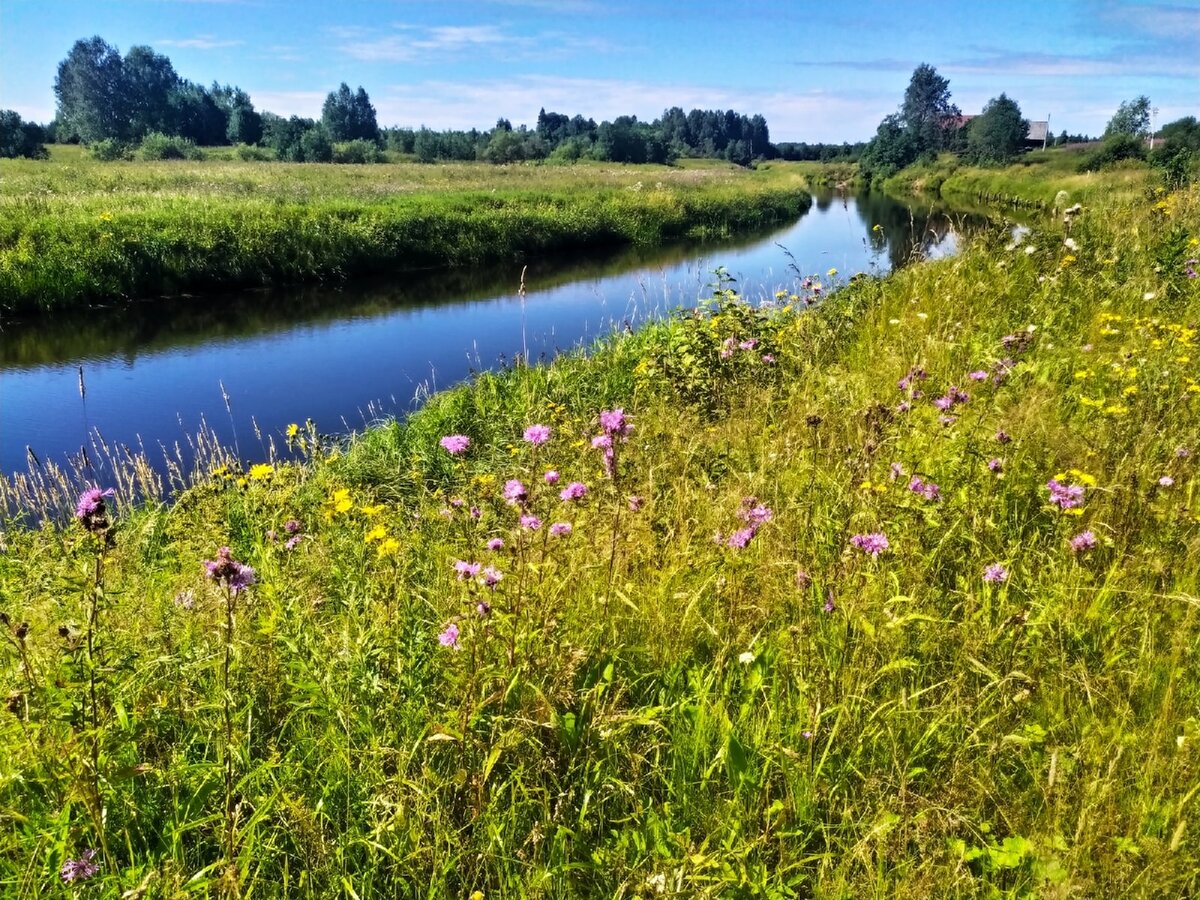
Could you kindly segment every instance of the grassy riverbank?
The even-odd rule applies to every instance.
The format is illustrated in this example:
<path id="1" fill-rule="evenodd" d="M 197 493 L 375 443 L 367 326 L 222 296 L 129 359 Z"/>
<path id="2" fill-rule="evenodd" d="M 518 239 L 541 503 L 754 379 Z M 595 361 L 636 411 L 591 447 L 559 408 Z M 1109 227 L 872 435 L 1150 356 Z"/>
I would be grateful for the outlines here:
<path id="1" fill-rule="evenodd" d="M 1068 196 L 1067 205 L 1078 203 L 1091 204 L 1101 201 L 1107 203 L 1136 199 L 1152 188 L 1155 178 L 1148 164 L 1135 161 L 1101 171 L 1078 171 L 1087 150 L 1067 148 L 1028 153 L 1012 165 L 995 168 L 983 168 L 962 164 L 954 155 L 947 154 L 932 162 L 913 165 L 884 180 L 880 186 L 885 191 L 901 196 L 926 193 L 939 195 L 949 202 L 985 203 L 1012 207 L 1050 210 L 1061 190 Z"/>
<path id="2" fill-rule="evenodd" d="M 717 163 L 680 168 L 604 165 L 499 167 L 485 164 L 339 166 L 227 161 L 101 163 L 82 156 L 76 148 L 56 148 L 51 161 L 8 160 L 0 187 L 0 310 L 56 309 L 128 297 L 333 278 L 356 274 L 497 261 L 570 248 L 656 243 L 678 237 L 717 235 L 788 221 L 810 203 L 800 176 L 784 168 L 759 173 Z"/>
<path id="3" fill-rule="evenodd" d="M 1191 896 L 1200 888 L 1200 666 L 1197 319 L 1200 194 L 1084 210 L 1070 233 L 1037 230 L 1016 247 L 1000 229 L 958 257 L 851 284 L 825 302 L 812 282 L 764 309 L 722 293 L 705 312 L 609 340 L 592 355 L 501 373 L 437 396 L 406 424 L 378 428 L 340 450 L 297 428 L 308 461 L 215 471 L 174 503 L 131 510 L 119 497 L 111 530 L 97 516 L 40 529 L 5 527 L 0 596 L 9 634 L 0 668 L 9 709 L 0 721 L 0 894 L 57 897 L 60 865 L 95 849 L 91 896 L 173 897 L 204 892 L 286 897 L 962 897 Z M 204 573 L 223 544 L 256 574 L 238 594 Z M 458 456 L 439 444 L 449 434 L 471 439 Z M 534 423 L 550 427 L 545 444 L 522 437 Z"/>

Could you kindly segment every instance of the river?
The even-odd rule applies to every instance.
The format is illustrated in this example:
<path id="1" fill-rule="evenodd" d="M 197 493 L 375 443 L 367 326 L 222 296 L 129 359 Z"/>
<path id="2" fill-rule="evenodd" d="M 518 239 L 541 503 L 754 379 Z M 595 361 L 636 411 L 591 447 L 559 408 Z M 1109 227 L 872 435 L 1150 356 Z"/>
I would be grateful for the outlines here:
<path id="1" fill-rule="evenodd" d="M 61 464 L 86 447 L 94 460 L 100 438 L 111 448 L 144 449 L 152 462 L 163 457 L 159 448 L 183 444 L 204 425 L 248 462 L 265 457 L 270 435 L 278 439 L 288 424 L 312 419 L 323 433 L 356 430 L 381 417 L 402 415 L 416 407 L 422 394 L 453 385 L 480 370 L 505 364 L 526 347 L 531 359 L 545 359 L 620 327 L 636 324 L 706 296 L 714 267 L 724 266 L 747 298 L 764 297 L 795 282 L 792 260 L 803 273 L 832 281 L 860 272 L 883 274 L 912 260 L 954 253 L 958 235 L 984 221 L 976 214 L 953 214 L 874 193 L 856 196 L 822 192 L 807 213 L 788 226 L 726 240 L 528 261 L 523 301 L 518 295 L 522 265 L 419 273 L 340 284 L 186 297 L 7 323 L 0 344 L 0 470 L 7 474 L 27 470 L 32 454 Z"/>

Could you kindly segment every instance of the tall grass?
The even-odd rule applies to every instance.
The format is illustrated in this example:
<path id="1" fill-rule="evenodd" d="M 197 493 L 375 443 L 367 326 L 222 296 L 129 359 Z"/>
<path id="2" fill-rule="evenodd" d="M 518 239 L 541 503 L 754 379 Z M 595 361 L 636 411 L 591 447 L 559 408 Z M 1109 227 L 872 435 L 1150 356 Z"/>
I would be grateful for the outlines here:
<path id="1" fill-rule="evenodd" d="M 356 167 L 225 161 L 100 162 L 57 151 L 51 160 L 34 166 L 15 160 L 0 183 L 0 310 L 49 310 L 132 296 L 154 296 L 194 290 L 305 281 L 361 273 L 469 264 L 596 245 L 652 244 L 683 236 L 720 234 L 785 221 L 800 214 L 810 203 L 799 176 L 785 170 L 757 173 L 720 165 L 682 170 L 651 166 L 503 167 L 464 164 L 440 166 L 405 164 Z"/>
<path id="2" fill-rule="evenodd" d="M 768 304 L 748 303 L 720 283 L 707 307 L 543 367 L 513 369 L 434 397 L 420 413 L 336 447 L 303 427 L 289 438 L 309 462 L 214 471 L 172 503 L 116 511 L 100 595 L 91 574 L 97 539 L 77 522 L 5 529 L 0 591 L 11 637 L 0 671 L 10 711 L 0 722 L 0 887 L 11 896 L 61 895 L 59 867 L 106 840 L 109 858 L 80 888 L 98 896 L 535 897 L 1190 897 L 1200 890 L 1200 705 L 1197 490 L 1197 280 L 1163 262 L 1199 246 L 1200 196 L 1195 192 L 1083 212 L 1069 234 L 1038 228 L 1017 247 L 999 230 L 957 257 L 846 285 L 826 301 L 814 274 Z M 230 607 L 230 584 L 204 577 L 223 544 L 258 576 Z M 102 601 L 94 658 L 78 636 L 94 599 Z M 873 557 L 851 539 L 882 533 L 889 547 Z M 465 454 L 450 454 L 439 441 L 455 433 L 471 439 Z M 541 447 L 522 438 L 535 422 L 553 429 Z M 598 414 L 623 406 L 631 433 Z M 588 486 L 582 500 L 559 499 L 570 481 Z M 88 815 L 93 774 L 104 816 Z M 87 717 L 87 684 L 96 684 L 96 722 Z"/>

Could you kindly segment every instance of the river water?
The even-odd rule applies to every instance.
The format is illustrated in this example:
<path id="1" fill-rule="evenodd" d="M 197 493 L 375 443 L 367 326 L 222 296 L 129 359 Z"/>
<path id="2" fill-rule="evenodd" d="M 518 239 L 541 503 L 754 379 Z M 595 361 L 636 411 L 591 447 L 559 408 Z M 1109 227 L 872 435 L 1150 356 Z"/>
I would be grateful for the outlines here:
<path id="1" fill-rule="evenodd" d="M 372 420 L 413 410 L 423 393 L 454 385 L 476 371 L 501 365 L 526 348 L 530 359 L 544 359 L 628 324 L 634 325 L 707 296 L 715 267 L 724 266 L 747 298 L 764 297 L 796 282 L 796 269 L 829 282 L 828 269 L 838 269 L 838 280 L 858 272 L 882 274 L 914 260 L 954 253 L 959 234 L 982 223 L 981 217 L 903 203 L 885 196 L 821 193 L 805 216 L 779 229 L 718 241 L 528 261 L 523 302 L 519 295 L 521 264 L 413 274 L 343 284 L 179 298 L 7 323 L 0 339 L 0 472 L 26 471 L 31 455 L 61 463 L 103 438 L 110 447 L 144 449 L 152 461 L 163 456 L 158 448 L 183 443 L 204 425 L 248 462 L 265 456 L 268 437 L 281 435 L 288 423 L 312 419 L 322 432 L 359 430 Z"/>

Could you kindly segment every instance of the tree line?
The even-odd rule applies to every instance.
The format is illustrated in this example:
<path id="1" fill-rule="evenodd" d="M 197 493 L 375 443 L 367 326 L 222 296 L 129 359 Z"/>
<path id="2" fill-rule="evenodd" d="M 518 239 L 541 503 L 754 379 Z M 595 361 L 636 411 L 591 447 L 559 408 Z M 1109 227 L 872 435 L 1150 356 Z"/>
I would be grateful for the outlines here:
<path id="1" fill-rule="evenodd" d="M 914 70 L 898 110 L 884 118 L 859 156 L 860 169 L 868 180 L 883 179 L 908 166 L 936 158 L 939 153 L 950 152 L 969 163 L 984 166 L 1008 164 L 1028 148 L 1029 125 L 1016 101 L 1002 93 L 988 102 L 979 116 L 966 117 L 952 100 L 949 83 L 933 66 L 923 62 Z M 1146 159 L 1168 171 L 1168 181 L 1177 182 L 1190 171 L 1194 154 L 1200 150 L 1200 131 L 1193 116 L 1167 124 L 1161 129 L 1162 143 L 1151 153 L 1149 146 L 1152 129 L 1150 100 L 1144 95 L 1121 104 L 1107 125 L 1098 147 L 1078 162 L 1083 171 L 1128 159 Z M 1047 139 L 1047 145 L 1092 142 L 1085 134 L 1069 134 L 1064 130 L 1057 139 Z"/>

